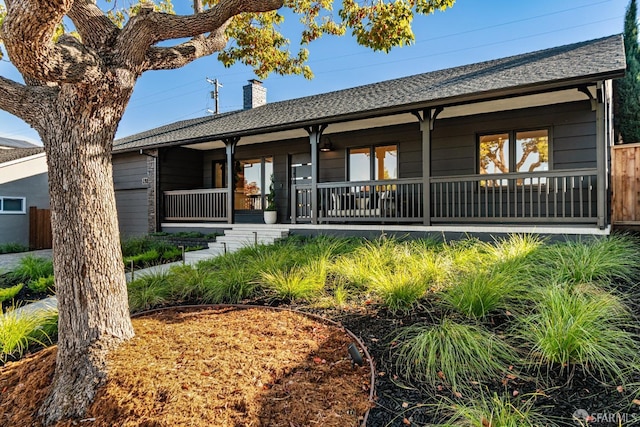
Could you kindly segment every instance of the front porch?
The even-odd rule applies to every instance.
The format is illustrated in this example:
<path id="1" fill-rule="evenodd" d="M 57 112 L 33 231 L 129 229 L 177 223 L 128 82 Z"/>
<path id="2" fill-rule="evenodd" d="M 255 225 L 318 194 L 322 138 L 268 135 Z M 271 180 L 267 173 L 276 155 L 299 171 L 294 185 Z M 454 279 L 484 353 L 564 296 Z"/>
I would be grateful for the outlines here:
<path id="1" fill-rule="evenodd" d="M 583 225 L 601 228 L 598 212 L 604 212 L 607 197 L 599 197 L 597 183 L 598 169 L 585 168 L 556 171 L 502 174 L 466 175 L 431 177 L 427 180 L 429 191 L 425 192 L 424 180 L 420 178 L 321 183 L 315 184 L 292 184 L 289 192 L 291 196 L 289 217 L 283 222 L 293 224 L 416 224 L 428 226 L 438 224 L 476 224 Z M 229 210 L 229 191 L 225 189 L 165 191 L 163 196 L 164 220 L 168 222 L 201 221 L 230 223 Z"/>
<path id="2" fill-rule="evenodd" d="M 114 150 L 114 178 L 121 230 L 132 235 L 186 225 L 229 228 L 240 223 L 263 224 L 263 208 L 276 206 L 279 223 L 307 230 L 385 230 L 429 232 L 481 232 L 486 226 L 490 232 L 541 232 L 553 234 L 607 233 L 610 217 L 609 156 L 613 138 L 612 113 L 612 81 L 625 73 L 623 42 L 619 36 L 605 38 L 492 61 L 269 104 L 257 108 L 179 122 L 119 141 Z M 272 187 L 276 196 L 266 198 Z"/>

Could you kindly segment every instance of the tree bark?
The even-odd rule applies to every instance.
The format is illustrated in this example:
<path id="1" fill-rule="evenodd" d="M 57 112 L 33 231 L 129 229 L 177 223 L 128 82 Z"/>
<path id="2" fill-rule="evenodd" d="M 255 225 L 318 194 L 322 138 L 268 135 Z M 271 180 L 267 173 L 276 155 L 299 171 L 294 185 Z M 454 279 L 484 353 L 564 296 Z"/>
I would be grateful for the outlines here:
<path id="1" fill-rule="evenodd" d="M 207 11 L 180 17 L 157 13 L 145 6 L 120 31 L 103 16 L 93 0 L 5 0 L 7 12 L 2 28 L 2 39 L 10 59 L 23 75 L 25 85 L 0 77 L 0 108 L 24 119 L 39 132 L 47 155 L 53 238 L 53 256 L 59 311 L 58 352 L 52 390 L 39 411 L 45 424 L 51 424 L 63 418 L 83 416 L 107 374 L 106 353 L 134 335 L 129 315 L 127 289 L 121 253 L 111 162 L 113 138 L 138 76 L 146 70 L 157 68 L 176 68 L 223 48 L 226 42 L 224 30 L 230 18 L 240 13 L 272 10 L 282 6 L 283 0 L 222 0 Z M 72 19 L 82 40 L 64 35 L 54 42 L 54 31 L 65 15 Z M 194 36 L 192 41 L 170 48 L 156 46 L 158 41 Z"/>
<path id="2" fill-rule="evenodd" d="M 92 401 L 96 391 L 106 377 L 106 353 L 134 334 L 129 314 L 126 282 L 122 260 L 112 174 L 111 152 L 113 138 L 133 86 L 129 81 L 122 82 L 114 76 L 106 76 L 101 86 L 62 85 L 54 105 L 46 106 L 45 125 L 38 129 L 45 146 L 48 164 L 52 217 L 54 270 L 59 310 L 59 329 L 57 361 L 52 391 L 40 411 L 47 425 L 62 418 L 82 416 Z"/>

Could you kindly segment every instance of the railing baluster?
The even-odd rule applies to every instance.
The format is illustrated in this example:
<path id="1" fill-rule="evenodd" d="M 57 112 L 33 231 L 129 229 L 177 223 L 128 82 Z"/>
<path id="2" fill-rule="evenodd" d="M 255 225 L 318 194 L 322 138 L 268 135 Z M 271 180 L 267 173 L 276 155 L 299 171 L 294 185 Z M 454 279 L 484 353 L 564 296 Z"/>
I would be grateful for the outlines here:
<path id="1" fill-rule="evenodd" d="M 583 195 L 584 181 L 584 177 L 580 175 L 579 180 L 579 197 L 580 213 L 580 217 L 584 217 Z"/>
<path id="2" fill-rule="evenodd" d="M 562 218 L 564 218 L 567 210 L 567 178 L 563 176 L 562 181 Z"/>
<path id="3" fill-rule="evenodd" d="M 570 205 L 570 209 L 571 217 L 574 217 L 574 194 L 575 182 L 574 177 L 570 177 Z"/>
<path id="4" fill-rule="evenodd" d="M 591 193 L 593 190 L 593 185 L 591 182 L 591 180 L 592 176 L 589 176 L 589 215 L 590 218 L 593 217 L 592 211 L 591 208 Z"/>

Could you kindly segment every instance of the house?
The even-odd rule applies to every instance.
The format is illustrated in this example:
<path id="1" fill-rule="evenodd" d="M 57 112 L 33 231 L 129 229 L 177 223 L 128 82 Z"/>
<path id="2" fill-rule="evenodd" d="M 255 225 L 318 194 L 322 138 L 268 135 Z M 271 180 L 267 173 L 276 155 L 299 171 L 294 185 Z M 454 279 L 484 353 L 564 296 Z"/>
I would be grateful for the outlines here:
<path id="1" fill-rule="evenodd" d="M 555 230 L 605 234 L 609 228 L 609 149 L 612 142 L 612 79 L 623 76 L 626 67 L 622 35 L 614 36 L 312 96 L 266 104 L 265 88 L 256 80 L 245 87 L 245 110 L 178 122 L 115 141 L 113 153 L 114 181 L 122 231 L 127 235 L 189 227 L 222 227 L 242 223 L 261 223 L 266 194 L 273 176 L 279 221 L 295 228 L 318 229 L 381 229 L 438 231 L 443 230 Z"/>
<path id="2" fill-rule="evenodd" d="M 46 158 L 43 148 L 23 141 L 12 140 L 5 138 L 0 138 L 0 166 L 0 244 L 17 243 L 27 246 L 30 244 L 30 216 L 29 207 L 33 206 L 42 209 L 49 209 L 48 176 Z M 46 228 L 50 231 L 50 224 L 46 224 Z"/>
<path id="3" fill-rule="evenodd" d="M 36 145 L 31 143 L 27 141 L 12 139 L 10 138 L 0 137 L 0 149 L 4 149 L 25 148 L 33 148 L 37 147 Z"/>

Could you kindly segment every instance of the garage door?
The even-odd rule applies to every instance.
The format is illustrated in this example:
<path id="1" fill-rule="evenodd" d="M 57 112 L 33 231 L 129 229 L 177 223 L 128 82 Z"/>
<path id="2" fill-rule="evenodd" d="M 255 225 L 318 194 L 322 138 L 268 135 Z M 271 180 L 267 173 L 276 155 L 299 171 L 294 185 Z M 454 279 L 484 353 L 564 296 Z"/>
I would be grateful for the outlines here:
<path id="1" fill-rule="evenodd" d="M 148 209 L 147 188 L 142 189 L 116 190 L 116 200 L 121 237 L 130 237 L 148 234 Z"/>

